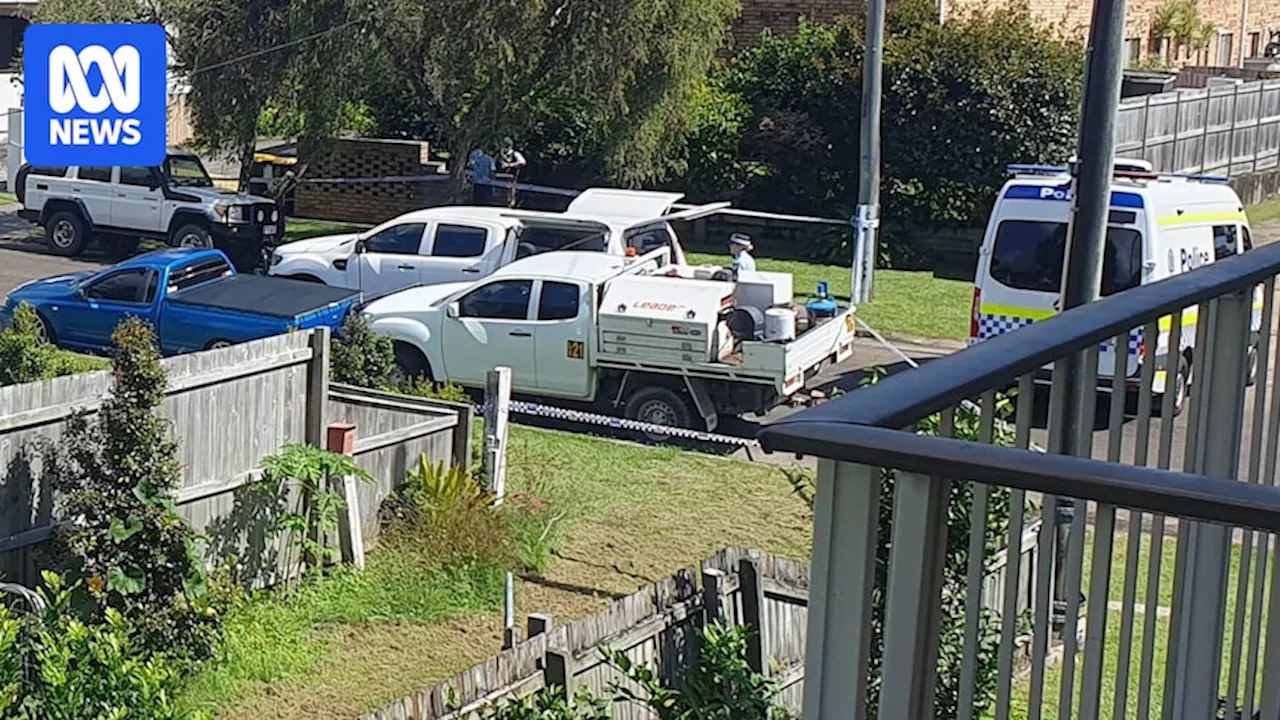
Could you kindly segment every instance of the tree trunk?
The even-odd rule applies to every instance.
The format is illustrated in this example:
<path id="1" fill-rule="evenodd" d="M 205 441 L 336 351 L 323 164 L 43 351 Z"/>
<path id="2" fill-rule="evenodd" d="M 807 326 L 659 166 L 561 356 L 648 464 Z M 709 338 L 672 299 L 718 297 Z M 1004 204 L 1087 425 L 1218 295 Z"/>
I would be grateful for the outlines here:
<path id="1" fill-rule="evenodd" d="M 468 205 L 472 204 L 471 179 L 467 167 L 470 153 L 474 144 L 473 139 L 466 133 L 462 133 L 451 150 L 450 177 L 450 195 L 452 204 Z"/>
<path id="2" fill-rule="evenodd" d="M 253 161 L 256 149 L 256 137 L 251 137 L 243 142 L 239 150 L 239 167 L 238 188 L 240 193 L 248 193 Z"/>

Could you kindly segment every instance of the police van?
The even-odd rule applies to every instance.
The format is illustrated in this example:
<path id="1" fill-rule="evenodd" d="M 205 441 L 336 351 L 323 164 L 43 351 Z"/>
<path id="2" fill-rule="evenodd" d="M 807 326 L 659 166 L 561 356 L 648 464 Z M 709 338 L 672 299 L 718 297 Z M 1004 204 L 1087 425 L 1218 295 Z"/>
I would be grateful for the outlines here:
<path id="1" fill-rule="evenodd" d="M 1243 205 L 1225 178 L 1209 176 L 1173 176 L 1154 173 L 1150 164 L 1136 159 L 1116 161 L 1105 247 L 1101 295 L 1106 296 L 1173 276 L 1252 248 L 1251 234 Z M 1071 200 L 1069 169 L 1061 167 L 1014 165 L 1008 168 L 1011 178 L 1000 191 L 989 220 L 979 257 L 972 303 L 969 342 L 973 344 L 1058 314 Z M 1166 389 L 1173 391 L 1175 414 L 1182 411 L 1194 373 L 1197 308 L 1184 310 L 1177 363 L 1165 363 L 1171 316 L 1160 319 L 1153 390 L 1157 394 L 1156 410 Z M 1129 389 L 1137 387 L 1141 364 L 1150 352 L 1140 327 L 1130 332 L 1124 352 Z M 1117 352 L 1114 339 L 1099 347 L 1098 376 L 1102 385 L 1110 384 Z M 1262 296 L 1260 288 L 1255 291 L 1249 365 L 1249 384 L 1254 381 Z M 1175 367 L 1171 382 L 1167 367 Z"/>

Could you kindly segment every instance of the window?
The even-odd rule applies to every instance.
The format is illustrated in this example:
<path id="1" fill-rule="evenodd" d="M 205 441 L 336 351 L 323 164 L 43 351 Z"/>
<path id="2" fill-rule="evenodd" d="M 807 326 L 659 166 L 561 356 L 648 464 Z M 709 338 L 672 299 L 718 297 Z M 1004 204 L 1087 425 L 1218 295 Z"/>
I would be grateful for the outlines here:
<path id="1" fill-rule="evenodd" d="M 1217 64 L 1224 67 L 1232 65 L 1233 38 L 1233 34 L 1229 33 L 1222 33 L 1218 35 L 1217 58 Z"/>
<path id="2" fill-rule="evenodd" d="M 422 237 L 425 230 L 425 224 L 417 223 L 408 223 L 389 227 L 367 238 L 364 243 L 366 252 L 375 253 L 400 254 L 418 254 L 420 250 Z"/>
<path id="3" fill-rule="evenodd" d="M 1242 226 L 1241 229 L 1243 250 L 1247 252 L 1253 249 L 1253 245 L 1250 232 L 1247 227 Z"/>
<path id="4" fill-rule="evenodd" d="M 664 226 L 646 229 L 630 234 L 627 238 L 627 246 L 635 249 L 639 256 L 664 246 L 671 247 L 673 238 L 669 229 Z"/>
<path id="5" fill-rule="evenodd" d="M 432 256 L 441 257 L 472 258 L 483 255 L 489 231 L 481 228 L 442 224 L 436 229 L 432 252 Z"/>
<path id="6" fill-rule="evenodd" d="M 578 316 L 579 302 L 579 287 L 574 284 L 550 281 L 543 281 L 538 311 L 538 320 L 564 320 L 573 319 Z"/>
<path id="7" fill-rule="evenodd" d="M 170 155 L 165 158 L 163 169 L 164 174 L 171 184 L 184 187 L 213 187 L 213 182 L 199 159 L 195 156 L 183 155 Z"/>
<path id="8" fill-rule="evenodd" d="M 1141 61 L 1141 53 L 1142 41 L 1139 39 L 1129 39 L 1125 41 L 1126 48 L 1125 49 L 1128 66 L 1137 66 Z"/>
<path id="9" fill-rule="evenodd" d="M 490 283 L 466 295 L 460 302 L 460 316 L 465 317 L 514 320 L 527 320 L 532 284 L 532 280 L 511 280 Z"/>
<path id="10" fill-rule="evenodd" d="M 1259 57 L 1261 53 L 1261 32 L 1253 32 L 1249 34 L 1249 46 L 1248 57 L 1253 58 Z"/>
<path id="11" fill-rule="evenodd" d="M 607 251 L 607 236 L 603 231 L 567 228 L 527 227 L 520 232 L 517 259 L 541 253 L 562 250 L 603 252 Z"/>
<path id="12" fill-rule="evenodd" d="M 1214 226 L 1213 231 L 1215 251 L 1215 260 L 1219 260 L 1239 253 L 1238 240 L 1238 226 L 1234 225 L 1227 225 L 1225 226 Z"/>
<path id="13" fill-rule="evenodd" d="M 111 179 L 112 167 L 80 167 L 78 170 L 78 178 L 82 180 L 87 180 L 105 182 L 110 182 Z"/>
<path id="14" fill-rule="evenodd" d="M 87 286 L 84 293 L 87 298 L 102 301 L 133 303 L 148 303 L 155 297 L 156 283 L 155 273 L 148 270 L 130 270 L 111 275 Z"/>
<path id="15" fill-rule="evenodd" d="M 991 277 L 1002 284 L 1016 289 L 1055 293 L 1060 293 L 1067 227 L 1065 223 L 1015 220 L 1008 220 L 1001 223 L 997 230 L 990 271 Z M 1140 285 L 1143 263 L 1141 234 L 1134 229 L 1108 227 L 1105 251 L 1101 294 L 1105 296 Z"/>
<path id="16" fill-rule="evenodd" d="M 151 187 L 154 183 L 154 177 L 152 168 L 146 167 L 120 167 L 119 184 L 136 186 Z"/>
<path id="17" fill-rule="evenodd" d="M 205 260 L 174 270 L 170 276 L 170 286 L 174 292 L 186 289 L 231 274 L 231 268 L 224 260 L 216 259 Z"/>
<path id="18" fill-rule="evenodd" d="M 55 167 L 31 167 L 29 174 L 31 175 L 53 177 L 65 177 L 68 169 L 68 166 L 59 166 Z"/>

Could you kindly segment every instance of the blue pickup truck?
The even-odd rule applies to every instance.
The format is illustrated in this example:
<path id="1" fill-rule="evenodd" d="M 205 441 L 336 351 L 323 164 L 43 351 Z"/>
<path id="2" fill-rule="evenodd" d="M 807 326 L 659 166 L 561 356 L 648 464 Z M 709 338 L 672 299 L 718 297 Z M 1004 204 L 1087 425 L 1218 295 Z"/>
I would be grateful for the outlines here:
<path id="1" fill-rule="evenodd" d="M 26 302 L 37 310 L 47 337 L 62 348 L 98 353 L 111 349 L 111 335 L 125 316 L 137 316 L 155 327 L 162 353 L 168 355 L 223 347 L 298 330 L 327 326 L 336 331 L 361 297 L 356 291 L 273 277 L 237 274 L 222 251 L 205 249 L 164 249 L 140 255 L 104 270 L 70 274 L 33 281 L 11 291 L 0 308 L 0 327 L 8 324 L 17 305 Z"/>

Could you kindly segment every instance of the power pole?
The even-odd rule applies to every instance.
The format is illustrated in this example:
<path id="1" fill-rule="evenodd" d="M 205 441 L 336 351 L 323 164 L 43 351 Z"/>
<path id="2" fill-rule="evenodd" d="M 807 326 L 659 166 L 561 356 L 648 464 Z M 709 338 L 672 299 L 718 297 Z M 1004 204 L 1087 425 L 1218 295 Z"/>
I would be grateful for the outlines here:
<path id="1" fill-rule="evenodd" d="M 856 304 L 870 301 L 872 296 L 874 267 L 878 253 L 879 202 L 880 181 L 880 128 L 885 11 L 886 0 L 869 0 L 866 26 L 863 83 L 860 124 L 860 169 L 858 189 L 859 195 L 857 210 L 853 222 L 855 230 L 855 252 L 852 269 L 851 302 Z"/>
<path id="2" fill-rule="evenodd" d="M 1072 167 L 1072 201 L 1060 307 L 1064 312 L 1099 299 L 1115 156 L 1115 129 L 1123 71 L 1127 0 L 1097 0 L 1094 4 L 1084 84 L 1083 105 L 1076 163 Z M 1058 451 L 1064 454 L 1091 456 L 1092 430 L 1096 408 L 1097 380 L 1095 355 L 1082 350 L 1061 360 L 1065 397 L 1058 411 Z M 1059 526 L 1055 546 L 1055 610 L 1063 612 L 1064 638 L 1071 654 L 1067 662 L 1073 662 L 1076 647 L 1074 633 L 1079 610 L 1078 599 L 1065 597 L 1065 571 L 1071 563 L 1066 551 L 1070 541 L 1083 542 L 1070 536 L 1063 524 L 1069 520 L 1071 532 L 1083 532 L 1084 525 L 1071 498 L 1057 498 Z M 1090 622 L 1086 646 L 1097 642 L 1103 629 Z M 1127 362 L 1126 349 L 1116 347 L 1115 362 Z M 1086 687 L 1097 686 L 1101 678 L 1083 678 Z M 1092 593 L 1105 593 L 1105 589 L 1094 587 Z M 1084 696 L 1097 699 L 1092 691 Z"/>

